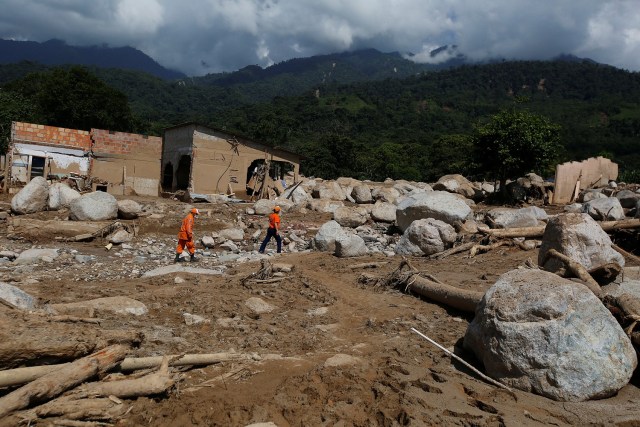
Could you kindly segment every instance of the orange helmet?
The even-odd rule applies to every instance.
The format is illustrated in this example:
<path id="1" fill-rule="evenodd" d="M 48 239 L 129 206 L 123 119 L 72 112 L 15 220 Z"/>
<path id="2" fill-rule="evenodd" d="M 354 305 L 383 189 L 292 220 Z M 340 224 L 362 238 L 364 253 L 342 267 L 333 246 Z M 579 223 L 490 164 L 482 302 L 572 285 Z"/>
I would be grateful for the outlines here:
<path id="1" fill-rule="evenodd" d="M 190 212 L 191 214 L 195 215 L 199 215 L 199 210 L 196 208 L 192 208 Z"/>
<path id="2" fill-rule="evenodd" d="M 273 211 L 276 212 L 276 213 L 281 211 L 281 210 L 280 206 L 276 206 L 278 205 L 274 206 Z"/>

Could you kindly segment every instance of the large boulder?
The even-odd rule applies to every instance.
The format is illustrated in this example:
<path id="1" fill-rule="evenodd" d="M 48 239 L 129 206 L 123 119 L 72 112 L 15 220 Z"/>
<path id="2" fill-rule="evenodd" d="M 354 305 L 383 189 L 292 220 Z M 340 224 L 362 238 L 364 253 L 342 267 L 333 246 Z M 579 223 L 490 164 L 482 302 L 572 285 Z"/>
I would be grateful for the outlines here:
<path id="1" fill-rule="evenodd" d="M 354 257 L 363 256 L 367 254 L 368 250 L 364 241 L 360 236 L 356 235 L 342 235 L 337 238 L 335 242 L 335 252 L 334 252 L 337 257 Z"/>
<path id="2" fill-rule="evenodd" d="M 58 249 L 43 249 L 34 248 L 23 251 L 14 261 L 17 264 L 33 264 L 41 262 L 51 262 L 59 256 Z"/>
<path id="3" fill-rule="evenodd" d="M 371 193 L 371 188 L 365 184 L 356 185 L 351 192 L 351 195 L 355 202 L 359 204 L 370 203 L 374 200 L 373 199 Z"/>
<path id="4" fill-rule="evenodd" d="M 58 210 L 62 208 L 68 208 L 73 200 L 74 200 L 82 196 L 77 190 L 70 187 L 64 183 L 58 182 L 49 186 L 48 206 L 49 210 Z"/>
<path id="5" fill-rule="evenodd" d="M 279 198 L 275 199 L 260 199 L 254 203 L 253 207 L 255 214 L 260 215 L 267 215 L 272 213 L 273 209 L 276 205 L 281 208 L 282 212 L 286 212 L 290 210 L 293 206 L 293 202 L 287 199 L 283 198 Z"/>
<path id="6" fill-rule="evenodd" d="M 433 190 L 440 191 L 447 191 L 447 192 L 460 194 L 467 198 L 474 198 L 476 191 L 472 183 L 463 176 L 458 174 L 444 175 L 433 186 Z"/>
<path id="7" fill-rule="evenodd" d="M 606 197 L 592 200 L 583 204 L 583 212 L 588 214 L 593 218 L 597 220 L 621 220 L 625 218 L 625 214 L 620 202 L 616 197 Z"/>
<path id="8" fill-rule="evenodd" d="M 371 213 L 371 216 L 374 221 L 392 223 L 396 221 L 396 206 L 391 203 L 378 200 L 373 206 Z"/>
<path id="9" fill-rule="evenodd" d="M 335 249 L 335 243 L 336 239 L 341 238 L 346 234 L 340 225 L 340 224 L 333 220 L 327 222 L 320 227 L 313 240 L 313 244 L 316 249 L 320 251 L 328 251 L 333 252 Z"/>
<path id="10" fill-rule="evenodd" d="M 344 206 L 344 202 L 340 201 L 331 200 L 325 199 L 312 199 L 307 203 L 307 208 L 311 210 L 323 213 L 333 213 L 339 208 Z"/>
<path id="11" fill-rule="evenodd" d="M 574 260 L 589 270 L 614 262 L 624 267 L 625 262 L 623 256 L 611 248 L 612 241 L 606 232 L 602 230 L 599 224 L 589 216 L 585 214 L 566 213 L 558 215 L 549 220 L 544 232 L 538 258 L 539 265 L 545 270 L 556 273 L 565 274 L 565 264 L 555 258 L 550 258 L 544 262 L 548 251 L 554 249 Z"/>
<path id="12" fill-rule="evenodd" d="M 396 247 L 396 253 L 404 255 L 429 255 L 443 251 L 452 246 L 456 239 L 456 233 L 454 228 L 450 225 L 439 220 L 428 218 L 413 221 L 404 233 Z M 420 249 L 420 253 L 416 252 L 416 247 Z"/>
<path id="13" fill-rule="evenodd" d="M 640 201 L 640 193 L 635 192 L 630 190 L 623 190 L 617 193 L 615 197 L 619 200 L 622 207 L 628 209 L 635 208 Z"/>
<path id="14" fill-rule="evenodd" d="M 83 221 L 97 221 L 113 219 L 117 219 L 118 209 L 117 200 L 110 194 L 100 191 L 90 193 L 86 194 L 76 199 L 71 203 L 70 208 L 69 219 Z"/>
<path id="15" fill-rule="evenodd" d="M 328 181 L 320 184 L 316 186 L 313 190 L 312 194 L 314 198 L 340 201 L 344 201 L 346 199 L 346 195 L 341 187 L 337 182 L 333 181 Z"/>
<path id="16" fill-rule="evenodd" d="M 494 228 L 506 228 L 531 227 L 539 225 L 539 220 L 547 220 L 548 216 L 544 210 L 535 206 L 518 209 L 508 208 L 495 208 L 487 212 L 487 218 L 493 227 Z"/>
<path id="17" fill-rule="evenodd" d="M 457 221 L 464 221 L 472 212 L 470 207 L 462 200 L 451 193 L 440 191 L 419 193 L 413 196 L 407 198 L 398 204 L 396 215 L 397 215 L 397 224 L 403 232 L 408 228 L 411 223 L 415 220 L 426 218 L 432 218 L 440 220 L 448 224 L 452 225 Z"/>
<path id="18" fill-rule="evenodd" d="M 216 234 L 221 238 L 226 240 L 237 241 L 235 242 L 243 241 L 245 236 L 244 230 L 240 228 L 229 228 L 221 230 Z"/>
<path id="19" fill-rule="evenodd" d="M 386 187 L 376 187 L 372 189 L 372 198 L 377 201 L 389 202 L 390 203 L 395 203 L 397 198 L 400 197 L 400 192 L 396 188 Z"/>
<path id="20" fill-rule="evenodd" d="M 49 183 L 42 177 L 35 177 L 12 198 L 11 203 L 11 209 L 14 214 L 28 214 L 42 211 L 46 209 L 48 205 L 49 189 Z"/>
<path id="21" fill-rule="evenodd" d="M 343 227 L 347 227 L 354 228 L 364 224 L 367 220 L 369 218 L 369 214 L 365 208 L 356 206 L 357 207 L 341 207 L 335 210 L 333 215 L 333 219 L 337 222 Z"/>
<path id="22" fill-rule="evenodd" d="M 302 185 L 297 185 L 290 188 L 285 191 L 283 197 L 291 200 L 295 204 L 302 204 L 312 198 L 303 188 Z"/>
<path id="23" fill-rule="evenodd" d="M 464 340 L 464 347 L 473 352 L 484 365 L 487 375 L 509 386 L 562 401 L 580 401 L 611 396 L 628 383 L 637 365 L 637 358 L 632 343 L 613 316 L 587 287 L 541 270 L 518 269 L 503 274 L 486 293 L 476 308 L 475 318 L 468 327 Z"/>
<path id="24" fill-rule="evenodd" d="M 4 282 L 0 282 L 0 300 L 4 301 L 20 309 L 26 310 L 30 310 L 35 308 L 36 304 L 36 300 L 33 296 L 14 286 Z"/>
<path id="25" fill-rule="evenodd" d="M 118 217 L 122 219 L 129 220 L 137 219 L 142 211 L 142 206 L 134 200 L 126 199 L 124 200 L 119 200 L 117 203 L 118 213 Z"/>
<path id="26" fill-rule="evenodd" d="M 593 189 L 589 190 L 586 190 L 582 193 L 581 193 L 579 197 L 579 201 L 585 203 L 594 200 L 608 197 L 599 189 Z"/>

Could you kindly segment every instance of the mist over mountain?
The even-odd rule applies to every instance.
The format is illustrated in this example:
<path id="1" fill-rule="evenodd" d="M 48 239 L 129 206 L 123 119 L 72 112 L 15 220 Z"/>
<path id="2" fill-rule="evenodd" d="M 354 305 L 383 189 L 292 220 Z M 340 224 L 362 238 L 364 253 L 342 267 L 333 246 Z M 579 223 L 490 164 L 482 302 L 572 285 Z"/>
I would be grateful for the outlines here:
<path id="1" fill-rule="evenodd" d="M 68 45 L 62 40 L 53 39 L 42 43 L 26 41 L 0 40 L 0 64 L 10 64 L 25 61 L 29 61 L 51 66 L 72 64 L 105 68 L 115 68 L 140 71 L 165 79 L 170 80 L 186 77 L 183 73 L 167 69 L 159 64 L 153 59 L 142 52 L 131 47 L 90 46 L 86 47 Z"/>

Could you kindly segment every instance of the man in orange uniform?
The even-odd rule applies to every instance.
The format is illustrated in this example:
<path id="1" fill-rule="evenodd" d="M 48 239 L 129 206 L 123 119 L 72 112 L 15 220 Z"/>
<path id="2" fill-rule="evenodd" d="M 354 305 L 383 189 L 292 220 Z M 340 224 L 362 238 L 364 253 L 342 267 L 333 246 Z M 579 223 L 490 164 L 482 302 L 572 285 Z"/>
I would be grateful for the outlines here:
<path id="1" fill-rule="evenodd" d="M 277 253 L 281 253 L 281 238 L 279 234 L 280 222 L 281 222 L 279 214 L 281 210 L 279 206 L 275 206 L 272 213 L 269 216 L 269 227 L 267 231 L 267 234 L 260 247 L 259 252 L 264 253 L 266 246 L 272 237 L 275 237 L 277 244 Z"/>
<path id="2" fill-rule="evenodd" d="M 178 244 L 176 250 L 176 256 L 173 262 L 181 262 L 182 260 L 180 257 L 185 246 L 190 254 L 190 261 L 194 262 L 199 260 L 195 258 L 195 246 L 193 238 L 193 227 L 195 218 L 199 213 L 199 209 L 193 208 L 183 220 L 178 236 Z"/>

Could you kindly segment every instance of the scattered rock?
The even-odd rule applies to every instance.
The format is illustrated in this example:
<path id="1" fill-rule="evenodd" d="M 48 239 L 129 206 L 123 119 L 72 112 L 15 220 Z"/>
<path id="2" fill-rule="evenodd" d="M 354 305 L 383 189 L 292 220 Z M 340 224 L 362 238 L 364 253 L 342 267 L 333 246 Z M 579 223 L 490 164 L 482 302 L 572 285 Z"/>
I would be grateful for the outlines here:
<path id="1" fill-rule="evenodd" d="M 588 214 L 593 218 L 597 220 L 621 220 L 625 218 L 625 214 L 619 200 L 614 197 L 603 197 L 605 198 L 594 199 L 583 204 L 583 212 Z"/>
<path id="2" fill-rule="evenodd" d="M 260 298 L 256 297 L 253 297 L 246 300 L 245 305 L 246 306 L 255 313 L 258 314 L 269 313 L 276 309 L 276 307 L 269 304 Z"/>
<path id="3" fill-rule="evenodd" d="M 316 249 L 320 251 L 328 251 L 333 252 L 335 249 L 335 243 L 336 239 L 340 238 L 346 234 L 340 225 L 340 224 L 332 220 L 322 225 L 316 234 L 314 238 L 313 243 Z"/>
<path id="4" fill-rule="evenodd" d="M 18 264 L 32 264 L 40 262 L 51 262 L 59 256 L 58 249 L 29 249 L 24 251 L 16 258 L 15 263 Z"/>
<path id="5" fill-rule="evenodd" d="M 48 205 L 49 189 L 49 183 L 42 177 L 35 177 L 20 190 L 11 200 L 11 209 L 14 214 L 28 214 L 42 211 L 46 209 Z"/>
<path id="6" fill-rule="evenodd" d="M 97 313 L 109 313 L 140 316 L 148 314 L 148 310 L 145 304 L 132 298 L 119 296 L 107 297 L 85 301 L 72 303 L 58 304 L 51 304 L 50 307 L 59 314 L 66 314 L 68 310 L 75 311 L 86 308 L 94 310 Z"/>
<path id="7" fill-rule="evenodd" d="M 125 229 L 121 229 L 116 231 L 107 237 L 107 240 L 111 243 L 116 244 L 120 244 L 131 241 L 133 237 L 132 234 L 128 233 Z"/>
<path id="8" fill-rule="evenodd" d="M 456 239 L 456 233 L 454 228 L 450 225 L 442 221 L 430 218 L 413 221 L 406 231 L 396 247 L 396 252 L 400 254 L 409 255 L 429 255 L 443 251 L 452 246 Z M 416 249 L 419 248 L 419 254 Z"/>
<path id="9" fill-rule="evenodd" d="M 467 198 L 471 199 L 475 197 L 476 191 L 472 183 L 463 176 L 458 174 L 444 175 L 439 179 L 437 183 L 433 185 L 433 190 L 440 191 L 447 191 L 447 192 L 460 194 Z"/>
<path id="10" fill-rule="evenodd" d="M 369 217 L 368 213 L 366 209 L 362 207 L 357 206 L 355 207 L 341 207 L 335 210 L 333 214 L 333 219 L 339 224 L 343 227 L 347 227 L 354 228 L 364 224 Z"/>
<path id="11" fill-rule="evenodd" d="M 431 192 L 420 193 L 407 198 L 399 203 L 396 214 L 398 227 L 404 232 L 414 220 L 426 218 L 432 218 L 440 220 L 448 224 L 452 225 L 457 221 L 464 221 L 472 212 L 470 207 L 463 201 L 451 193 L 440 191 L 435 191 Z"/>
<path id="12" fill-rule="evenodd" d="M 118 217 L 119 218 L 127 220 L 132 220 L 138 218 L 142 210 L 142 206 L 134 200 L 127 199 L 117 201 Z"/>
<path id="13" fill-rule="evenodd" d="M 205 235 L 200 239 L 202 244 L 205 248 L 213 248 L 215 245 L 215 241 L 213 237 L 208 235 Z"/>
<path id="14" fill-rule="evenodd" d="M 20 309 L 27 310 L 31 310 L 35 308 L 36 304 L 36 299 L 32 296 L 20 289 L 12 285 L 0 281 L 0 299 L 7 302 L 16 307 Z"/>
<path id="15" fill-rule="evenodd" d="M 211 323 L 211 320 L 198 315 L 187 313 L 183 313 L 183 318 L 185 322 L 186 325 L 190 326 L 199 324 L 204 323 Z"/>
<path id="16" fill-rule="evenodd" d="M 81 196 L 81 194 L 64 183 L 56 182 L 49 186 L 48 206 L 49 210 L 58 210 L 62 208 L 68 208 L 73 201 Z"/>
<path id="17" fill-rule="evenodd" d="M 324 367 L 335 367 L 352 365 L 356 365 L 361 363 L 361 359 L 350 355 L 344 354 L 337 354 L 325 360 Z"/>
<path id="18" fill-rule="evenodd" d="M 364 241 L 360 236 L 356 235 L 345 235 L 338 237 L 335 241 L 335 255 L 342 258 L 345 257 L 354 257 L 363 256 L 367 254 L 368 250 Z"/>
<path id="19" fill-rule="evenodd" d="M 244 230 L 240 228 L 227 228 L 229 229 L 224 229 L 218 232 L 218 236 L 223 239 L 230 240 L 235 242 L 239 242 L 244 240 Z"/>
<path id="20" fill-rule="evenodd" d="M 396 221 L 396 206 L 391 203 L 378 200 L 374 205 L 371 212 L 371 216 L 374 221 L 392 223 Z"/>
<path id="21" fill-rule="evenodd" d="M 82 196 L 76 199 L 71 203 L 70 208 L 69 219 L 83 221 L 96 221 L 113 219 L 117 218 L 118 209 L 117 200 L 111 195 L 105 192 L 97 191 Z"/>

